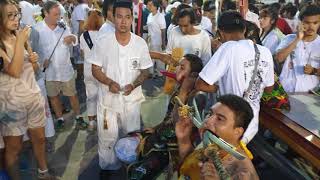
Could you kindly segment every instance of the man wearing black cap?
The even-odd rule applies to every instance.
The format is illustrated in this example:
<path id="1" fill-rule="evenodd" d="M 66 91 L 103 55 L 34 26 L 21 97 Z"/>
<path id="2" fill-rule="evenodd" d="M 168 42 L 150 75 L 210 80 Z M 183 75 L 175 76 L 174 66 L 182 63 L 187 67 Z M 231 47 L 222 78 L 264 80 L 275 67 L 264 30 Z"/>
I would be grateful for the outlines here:
<path id="1" fill-rule="evenodd" d="M 92 74 L 100 83 L 100 91 L 98 95 L 97 119 L 98 139 L 99 164 L 102 170 L 108 174 L 112 174 L 117 170 L 121 168 L 121 164 L 114 153 L 114 145 L 117 140 L 125 135 L 129 132 L 140 130 L 140 110 L 141 104 L 144 99 L 141 86 L 144 81 L 149 75 L 149 69 L 153 64 L 151 60 L 146 42 L 140 37 L 130 32 L 133 19 L 132 8 L 132 1 L 116 1 L 113 6 L 113 10 L 115 29 L 115 33 L 109 33 L 99 38 L 99 43 L 95 48 L 95 56 L 92 61 Z M 114 177 L 112 179 L 120 179 Z"/>
<path id="2" fill-rule="evenodd" d="M 242 139 L 246 145 L 254 136 L 258 130 L 258 118 L 260 107 L 260 97 L 262 96 L 263 90 L 270 92 L 272 89 L 274 82 L 273 60 L 270 51 L 266 48 L 262 46 L 256 45 L 250 40 L 246 40 L 244 35 L 245 31 L 245 27 L 244 20 L 238 12 L 232 11 L 226 11 L 218 18 L 218 30 L 222 41 L 224 42 L 215 53 L 208 63 L 200 73 L 199 78 L 196 83 L 196 89 L 209 92 L 217 89 L 212 86 L 217 83 L 221 95 L 228 94 L 234 94 L 244 98 L 249 102 L 253 109 L 254 113 L 254 117 L 250 123 Z"/>

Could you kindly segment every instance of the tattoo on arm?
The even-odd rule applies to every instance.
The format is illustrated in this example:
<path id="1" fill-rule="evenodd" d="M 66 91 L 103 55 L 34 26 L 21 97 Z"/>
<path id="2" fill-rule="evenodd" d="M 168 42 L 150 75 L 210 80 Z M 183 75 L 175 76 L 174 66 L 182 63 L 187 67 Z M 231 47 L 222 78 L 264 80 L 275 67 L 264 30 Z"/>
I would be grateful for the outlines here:
<path id="1" fill-rule="evenodd" d="M 92 64 L 92 75 L 100 82 L 108 86 L 109 86 L 113 81 L 105 75 L 102 71 L 102 67 Z"/>
<path id="2" fill-rule="evenodd" d="M 143 69 L 140 74 L 133 83 L 134 84 L 132 84 L 134 88 L 135 88 L 143 84 L 143 83 L 149 76 L 149 69 Z"/>
<path id="3" fill-rule="evenodd" d="M 226 168 L 226 169 L 229 173 L 231 175 L 231 179 L 236 180 L 258 180 L 259 178 L 254 169 L 250 169 L 249 167 L 243 166 L 239 163 L 234 163 L 236 164 L 229 165 L 231 166 Z"/>

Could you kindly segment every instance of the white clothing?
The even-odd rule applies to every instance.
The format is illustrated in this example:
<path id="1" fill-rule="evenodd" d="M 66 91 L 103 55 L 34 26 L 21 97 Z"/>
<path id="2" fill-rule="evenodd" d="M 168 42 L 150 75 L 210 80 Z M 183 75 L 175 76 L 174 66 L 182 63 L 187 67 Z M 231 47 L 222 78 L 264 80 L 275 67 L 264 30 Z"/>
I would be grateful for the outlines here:
<path id="1" fill-rule="evenodd" d="M 95 46 L 95 51 L 94 58 L 90 59 L 89 58 L 89 62 L 96 65 L 101 67 L 106 76 L 116 82 L 122 87 L 133 82 L 139 75 L 141 69 L 147 69 L 152 67 L 152 62 L 150 57 L 148 48 L 145 41 L 140 37 L 132 33 L 131 34 L 131 38 L 129 44 L 124 47 L 122 46 L 118 46 L 118 41 L 116 40 L 115 33 L 110 34 L 103 36 L 99 37 L 99 46 Z M 122 112 L 122 105 L 127 103 L 129 104 L 131 103 L 142 102 L 144 99 L 141 86 L 138 87 L 133 90 L 130 95 L 124 96 L 121 94 L 114 94 L 109 91 L 109 87 L 105 85 L 101 85 L 101 90 L 99 93 L 99 102 L 107 108 L 117 112 Z"/>
<path id="2" fill-rule="evenodd" d="M 87 13 L 88 15 L 89 9 L 88 4 L 84 3 L 80 4 L 78 4 L 74 9 L 71 15 L 71 21 L 72 33 L 76 35 L 78 35 L 79 31 L 79 21 L 84 21 L 87 17 Z"/>
<path id="3" fill-rule="evenodd" d="M 161 30 L 165 30 L 166 26 L 165 18 L 164 15 L 158 12 L 154 15 L 151 12 L 148 16 L 147 19 L 148 35 L 150 39 L 149 46 L 150 44 L 149 48 L 155 48 L 160 47 L 161 49 L 162 43 L 161 35 L 162 36 Z"/>
<path id="4" fill-rule="evenodd" d="M 19 2 L 19 6 L 21 9 L 22 16 L 21 18 L 21 22 L 26 25 L 32 26 L 35 25 L 36 21 L 35 23 L 34 15 L 36 11 L 35 12 L 35 7 L 30 3 L 26 1 L 21 1 Z"/>
<path id="5" fill-rule="evenodd" d="M 296 33 L 298 28 L 299 23 L 300 23 L 299 19 L 294 18 L 292 19 L 284 18 L 290 27 L 293 33 Z"/>
<path id="6" fill-rule="evenodd" d="M 255 14 L 255 13 L 250 11 L 249 9 L 245 16 L 245 20 L 249 21 L 255 24 L 260 28 L 260 26 L 259 15 Z"/>
<path id="7" fill-rule="evenodd" d="M 99 31 L 99 35 L 101 35 L 112 32 L 115 32 L 115 28 L 113 23 L 107 20 L 106 21 L 100 28 Z"/>
<path id="8" fill-rule="evenodd" d="M 207 17 L 206 16 L 202 16 L 200 25 L 203 30 L 208 30 L 206 31 L 212 32 L 212 24 L 211 20 Z"/>
<path id="9" fill-rule="evenodd" d="M 116 94 L 109 92 L 109 87 L 103 84 L 100 84 L 98 99 L 97 117 L 98 123 L 99 164 L 102 169 L 111 170 L 120 169 L 120 163 L 114 153 L 114 146 L 119 137 L 123 137 L 127 133 L 131 131 L 140 130 L 140 108 L 141 104 L 144 99 L 141 86 L 137 87 L 127 96 L 122 95 L 122 93 Z M 146 42 L 140 37 L 132 33 L 129 43 L 125 46 L 120 45 L 116 39 L 115 33 L 110 33 L 99 37 L 99 45 L 94 48 L 94 58 L 89 59 L 90 63 L 94 64 L 101 67 L 106 76 L 119 84 L 121 88 L 128 84 L 133 83 L 136 78 L 140 75 L 140 70 L 150 68 L 152 63 Z M 108 129 L 104 129 L 103 121 L 107 118 L 108 125 Z"/>
<path id="10" fill-rule="evenodd" d="M 140 130 L 140 114 L 141 104 L 136 102 L 136 104 L 124 107 L 126 113 L 120 113 L 114 112 L 104 108 L 99 104 L 97 108 L 98 112 L 97 119 L 98 143 L 99 165 L 101 169 L 108 170 L 116 170 L 121 167 L 121 163 L 116 156 L 114 152 L 114 146 L 119 138 L 124 137 L 128 133 L 133 131 Z M 104 122 L 105 118 L 107 121 L 108 129 L 104 129 Z M 126 122 L 130 119 L 130 125 Z"/>
<path id="11" fill-rule="evenodd" d="M 238 41 L 229 41 L 222 44 L 215 53 L 208 63 L 200 73 L 199 75 L 204 81 L 210 85 L 212 85 L 219 81 L 219 90 L 221 95 L 228 94 L 234 94 L 242 97 L 249 86 L 253 72 L 255 63 L 255 54 L 253 42 L 250 40 L 242 40 Z M 258 72 L 253 85 L 249 93 L 248 99 L 246 99 L 250 104 L 254 113 L 254 117 L 250 123 L 243 137 L 244 142 L 247 143 L 254 137 L 258 130 L 260 103 L 260 99 L 263 93 L 265 87 L 273 86 L 274 82 L 274 73 L 272 56 L 269 50 L 263 46 L 257 45 L 260 52 L 260 58 L 258 66 Z"/>
<path id="12" fill-rule="evenodd" d="M 171 23 L 167 29 L 167 38 L 169 39 L 171 33 L 174 28 L 177 27 L 177 26 Z"/>
<path id="13" fill-rule="evenodd" d="M 93 58 L 94 52 L 93 47 L 90 49 L 84 38 L 83 33 L 80 37 L 80 49 L 83 51 L 84 55 L 84 79 L 86 90 L 86 95 L 87 99 L 86 103 L 87 107 L 87 112 L 88 116 L 93 116 L 97 115 L 97 109 L 96 111 L 97 106 L 98 88 L 98 81 L 93 77 L 91 68 L 92 64 L 88 62 L 88 59 Z M 89 31 L 89 33 L 91 40 L 94 45 L 96 45 L 97 36 L 99 35 L 99 31 Z"/>
<path id="14" fill-rule="evenodd" d="M 304 65 L 309 64 L 315 68 L 320 68 L 320 53 L 319 49 L 320 45 L 320 36 L 318 35 L 316 39 L 311 42 L 307 42 L 299 41 L 292 53 L 287 57 L 286 61 L 292 60 L 294 69 L 294 74 L 296 79 L 294 87 L 294 92 L 307 92 L 312 89 L 319 85 L 319 79 L 317 76 L 304 74 Z M 296 37 L 295 33 L 288 35 L 282 40 L 277 49 L 277 51 L 287 47 Z M 287 78 L 287 74 L 290 69 L 287 64 L 289 63 L 287 61 L 284 66 L 280 75 L 280 82 L 286 83 Z M 289 89 L 284 89 L 287 90 Z"/>
<path id="15" fill-rule="evenodd" d="M 193 35 L 184 35 L 181 31 L 179 27 L 180 26 L 176 26 L 171 32 L 170 37 L 169 35 L 168 40 L 167 48 L 166 50 L 168 54 L 171 54 L 173 49 L 176 48 L 183 48 L 184 52 L 184 54 L 192 54 L 196 55 L 201 58 L 204 66 L 207 63 L 211 57 L 211 42 L 208 33 L 203 30 L 201 30 L 199 34 Z"/>
<path id="16" fill-rule="evenodd" d="M 45 72 L 46 77 L 46 81 L 55 81 L 66 82 L 70 80 L 73 76 L 74 72 L 70 59 L 70 50 L 68 45 L 64 44 L 63 39 L 67 36 L 72 35 L 68 27 L 67 27 L 63 34 L 57 47 L 54 53 L 51 58 L 49 65 Z M 57 42 L 63 31 L 63 29 L 57 26 L 54 30 L 51 30 L 44 21 L 38 22 L 35 28 L 39 33 L 39 58 L 40 64 L 43 64 L 44 60 L 49 58 Z M 79 42 L 77 42 L 72 45 L 75 45 Z M 76 40 L 78 38 L 75 36 Z"/>
<path id="17" fill-rule="evenodd" d="M 278 46 L 283 38 L 284 38 L 284 34 L 278 29 L 276 29 L 278 28 L 274 29 L 267 34 L 262 40 L 262 45 L 266 47 L 271 51 L 272 55 L 274 55 Z"/>

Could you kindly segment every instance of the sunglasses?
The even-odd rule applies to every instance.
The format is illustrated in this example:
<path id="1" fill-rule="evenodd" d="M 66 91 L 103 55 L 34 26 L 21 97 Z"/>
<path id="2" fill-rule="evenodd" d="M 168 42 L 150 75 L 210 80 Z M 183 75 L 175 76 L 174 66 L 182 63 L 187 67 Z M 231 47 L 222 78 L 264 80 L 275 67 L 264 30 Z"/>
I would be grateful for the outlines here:
<path id="1" fill-rule="evenodd" d="M 18 18 L 18 20 L 20 20 L 22 16 L 23 15 L 19 12 L 17 13 L 9 13 L 8 15 L 8 19 L 11 21 L 16 20 L 14 19 Z"/>

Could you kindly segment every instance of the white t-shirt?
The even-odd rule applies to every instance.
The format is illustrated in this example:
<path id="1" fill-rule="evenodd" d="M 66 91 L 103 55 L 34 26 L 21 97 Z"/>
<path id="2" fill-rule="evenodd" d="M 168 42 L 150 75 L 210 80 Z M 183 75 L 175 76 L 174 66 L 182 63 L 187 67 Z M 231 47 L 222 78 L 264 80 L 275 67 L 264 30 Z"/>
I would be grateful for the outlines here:
<path id="1" fill-rule="evenodd" d="M 212 23 L 210 19 L 208 17 L 202 16 L 201 23 L 200 24 L 201 28 L 210 32 L 212 32 Z"/>
<path id="2" fill-rule="evenodd" d="M 74 9 L 72 13 L 71 18 L 72 33 L 76 35 L 78 35 L 79 31 L 79 21 L 84 21 L 86 19 L 89 9 L 88 4 L 84 3 L 77 5 Z"/>
<path id="3" fill-rule="evenodd" d="M 34 6 L 30 3 L 26 1 L 21 1 L 19 2 L 19 6 L 21 9 L 22 16 L 21 18 L 21 22 L 25 25 L 33 26 L 36 23 L 34 17 L 33 17 L 36 12 L 36 10 Z"/>
<path id="4" fill-rule="evenodd" d="M 266 47 L 271 51 L 272 55 L 274 55 L 278 46 L 283 38 L 284 38 L 284 34 L 278 29 L 276 29 L 278 28 L 274 29 L 270 32 L 268 33 L 266 37 L 262 39 L 262 45 Z"/>
<path id="5" fill-rule="evenodd" d="M 231 41 L 223 43 L 218 49 L 208 63 L 200 73 L 199 75 L 204 81 L 210 85 L 212 85 L 218 82 L 221 95 L 228 94 L 234 94 L 243 97 L 244 93 L 247 89 L 251 80 L 255 63 L 255 54 L 253 42 L 250 40 L 242 40 L 238 41 Z M 254 82 L 254 84 L 249 92 L 249 97 L 247 100 L 250 104 L 254 113 L 254 118 L 250 123 L 244 135 L 243 139 L 247 144 L 254 136 L 258 130 L 258 124 L 260 105 L 260 99 L 263 93 L 265 87 L 272 86 L 274 83 L 274 73 L 272 56 L 269 50 L 263 46 L 257 45 L 260 52 L 260 58 L 258 66 L 258 72 Z"/>
<path id="6" fill-rule="evenodd" d="M 51 58 L 49 66 L 45 72 L 47 82 L 48 81 L 57 81 L 64 82 L 68 81 L 73 77 L 74 71 L 70 59 L 70 46 L 63 43 L 64 37 L 72 35 L 68 26 L 61 38 L 57 47 L 56 48 L 54 53 Z M 39 33 L 39 52 L 38 52 L 40 64 L 43 64 L 44 60 L 49 58 L 60 36 L 63 31 L 63 29 L 57 26 L 54 30 L 51 30 L 44 21 L 42 21 L 36 24 L 35 28 Z M 77 45 L 77 41 L 73 46 Z M 75 36 L 76 40 L 78 38 Z"/>
<path id="7" fill-rule="evenodd" d="M 184 50 L 184 54 L 192 54 L 196 55 L 201 58 L 204 65 L 208 62 L 211 57 L 211 42 L 208 33 L 203 30 L 201 30 L 199 34 L 193 35 L 184 35 L 181 31 L 179 27 L 180 26 L 176 26 L 171 32 L 170 36 L 168 37 L 167 52 L 167 53 L 171 54 L 173 49 L 176 48 L 183 48 Z"/>
<path id="8" fill-rule="evenodd" d="M 87 77 L 92 77 L 91 67 L 91 63 L 88 62 L 90 58 L 93 58 L 94 54 L 93 46 L 91 49 L 90 49 L 87 43 L 84 38 L 83 33 L 80 37 L 80 43 L 79 41 L 80 47 L 80 49 L 83 50 L 84 56 L 84 76 Z M 88 31 L 93 45 L 96 45 L 96 41 L 99 34 L 99 32 L 97 31 Z"/>
<path id="9" fill-rule="evenodd" d="M 111 33 L 104 36 L 99 36 L 99 44 L 95 47 L 94 54 L 94 58 L 90 59 L 89 58 L 89 62 L 98 66 L 102 67 L 102 71 L 106 74 L 106 76 L 119 84 L 122 89 L 125 85 L 133 83 L 140 74 L 140 69 L 147 69 L 153 66 L 153 65 L 146 42 L 140 37 L 132 33 L 130 41 L 126 46 L 121 46 L 116 39 L 115 33 Z M 144 99 L 141 86 L 138 87 L 133 90 L 130 95 L 126 96 L 119 94 L 114 94 L 109 91 L 109 87 L 103 84 L 100 84 L 98 99 L 98 103 L 106 108 L 115 112 L 123 113 L 123 104 L 130 104 L 141 103 Z"/>
<path id="10" fill-rule="evenodd" d="M 100 28 L 99 31 L 99 36 L 104 34 L 115 32 L 115 28 L 113 23 L 107 20 L 106 21 Z"/>
<path id="11" fill-rule="evenodd" d="M 151 12 L 148 16 L 147 19 L 148 35 L 150 38 L 150 43 L 151 49 L 161 47 L 162 43 L 161 34 L 161 30 L 165 30 L 166 26 L 166 24 L 164 14 L 157 12 L 154 16 Z"/>
<path id="12" fill-rule="evenodd" d="M 299 41 L 292 53 L 287 57 L 286 61 L 292 60 L 294 68 L 294 73 L 296 80 L 295 88 L 294 92 L 307 92 L 312 89 L 316 87 L 319 83 L 319 79 L 317 76 L 304 74 L 304 65 L 309 64 L 315 68 L 320 68 L 320 49 L 319 51 L 320 43 L 320 36 L 318 35 L 316 39 L 311 42 L 307 42 Z M 294 34 L 290 34 L 285 37 L 278 46 L 277 51 L 287 47 L 297 36 Z M 284 65 L 281 73 L 279 78 L 281 82 L 285 83 L 287 74 L 289 69 L 288 65 Z M 287 64 L 289 63 L 284 63 Z"/>
<path id="13" fill-rule="evenodd" d="M 177 26 L 171 23 L 168 27 L 167 30 L 167 38 L 169 39 L 171 33 L 174 28 L 177 27 Z"/>

